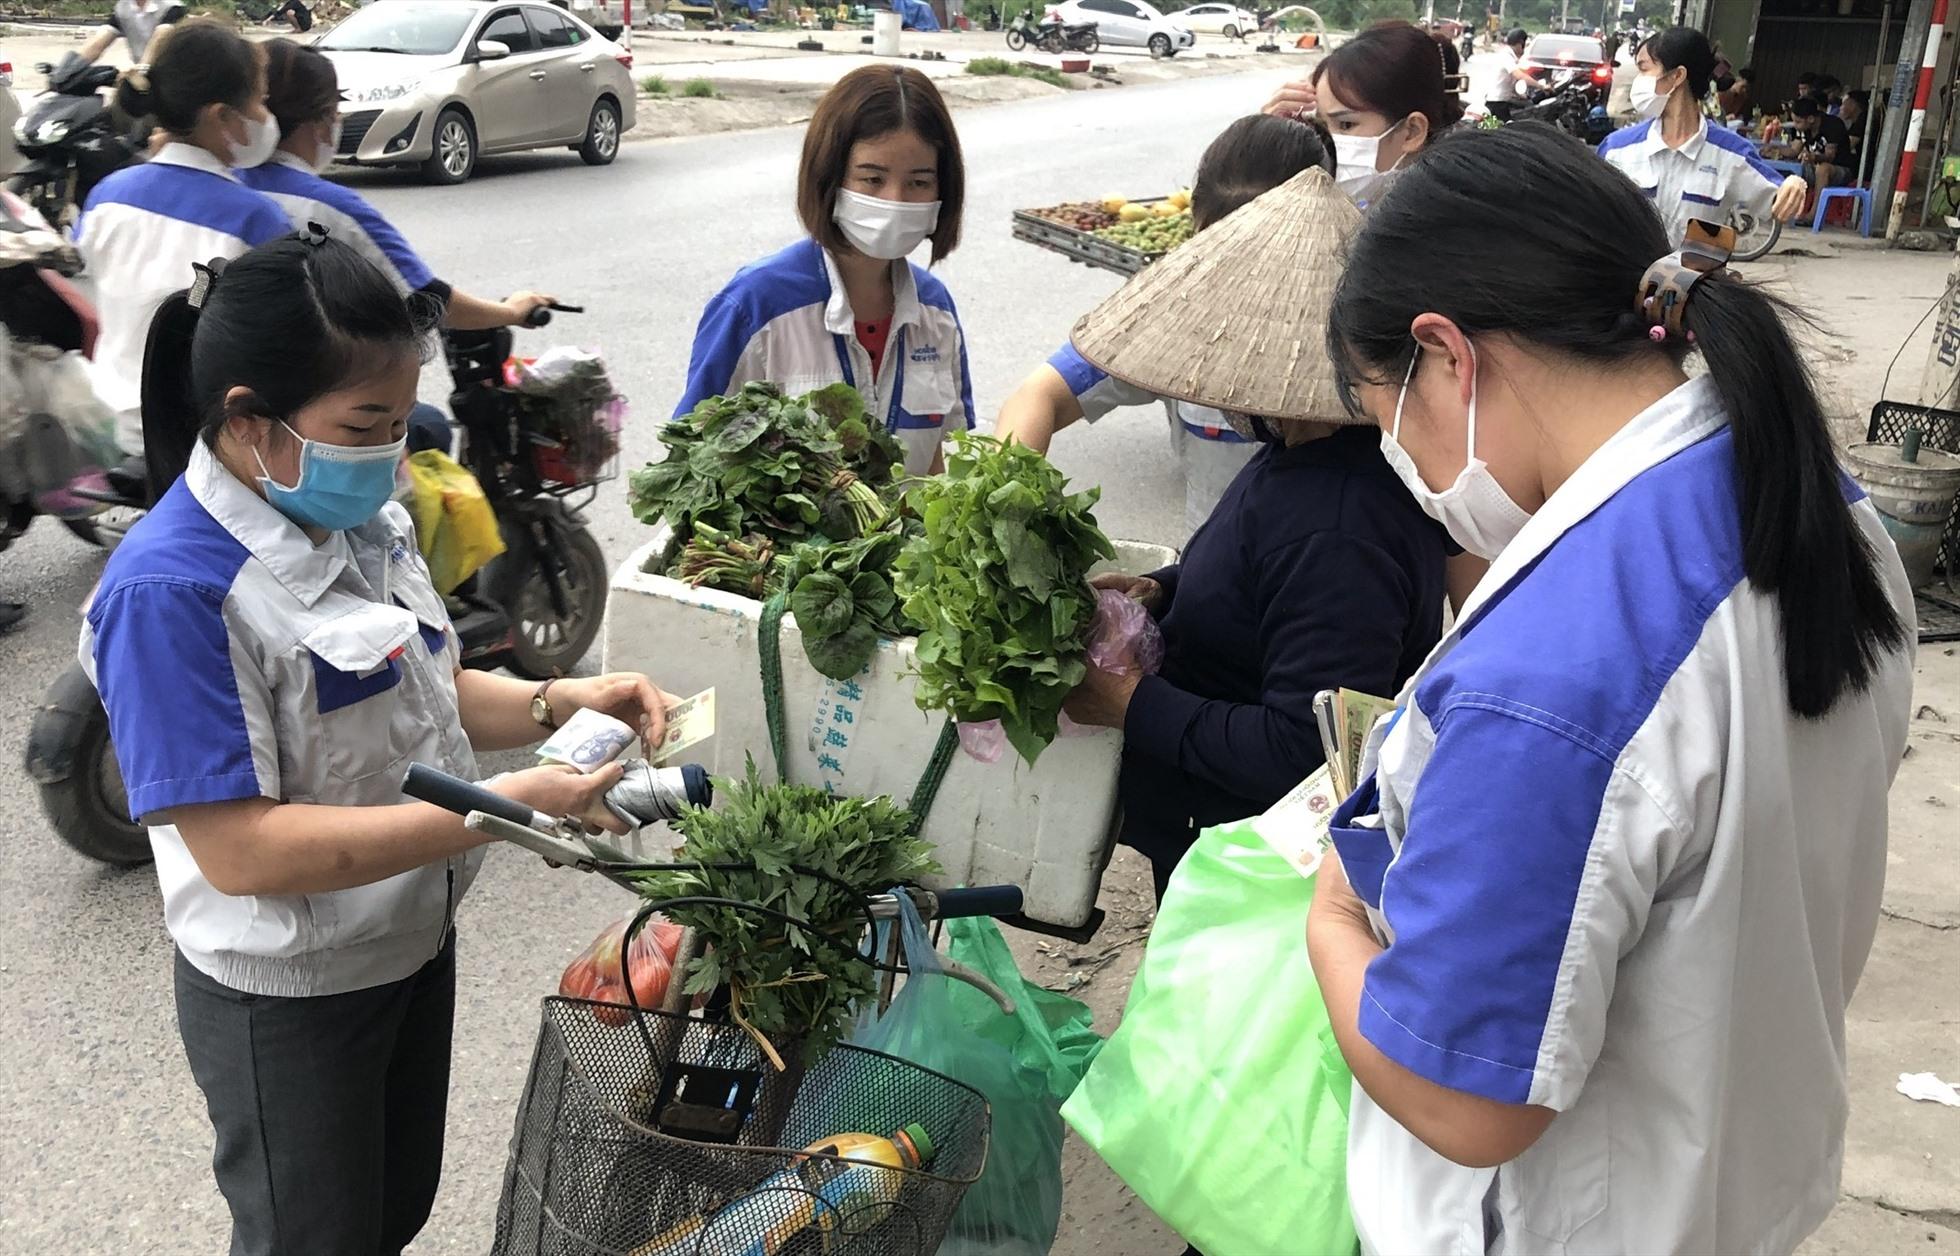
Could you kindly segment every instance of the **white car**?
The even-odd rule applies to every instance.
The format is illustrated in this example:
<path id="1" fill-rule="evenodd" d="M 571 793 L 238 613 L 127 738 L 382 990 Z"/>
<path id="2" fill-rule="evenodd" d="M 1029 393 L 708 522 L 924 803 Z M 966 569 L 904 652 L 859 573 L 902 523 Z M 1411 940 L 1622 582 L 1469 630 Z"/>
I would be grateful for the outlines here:
<path id="1" fill-rule="evenodd" d="M 1250 11 L 1227 4 L 1203 3 L 1178 11 L 1173 15 L 1176 22 L 1197 33 L 1216 34 L 1235 39 L 1259 30 L 1258 18 Z"/>
<path id="2" fill-rule="evenodd" d="M 1145 0 L 1067 0 L 1062 4 L 1051 6 L 1049 12 L 1058 13 L 1065 24 L 1095 23 L 1100 45 L 1147 48 L 1153 57 L 1164 58 L 1193 47 L 1196 39 L 1190 28 L 1169 18 Z"/>
<path id="3" fill-rule="evenodd" d="M 572 148 L 591 165 L 607 165 L 616 157 L 622 134 L 635 124 L 637 99 L 630 51 L 602 37 L 579 18 L 551 4 L 478 0 L 378 0 L 356 11 L 314 45 L 334 62 L 339 80 L 342 131 L 337 159 L 351 164 L 420 165 L 433 183 L 460 183 L 471 175 L 479 155 L 551 147 Z"/>

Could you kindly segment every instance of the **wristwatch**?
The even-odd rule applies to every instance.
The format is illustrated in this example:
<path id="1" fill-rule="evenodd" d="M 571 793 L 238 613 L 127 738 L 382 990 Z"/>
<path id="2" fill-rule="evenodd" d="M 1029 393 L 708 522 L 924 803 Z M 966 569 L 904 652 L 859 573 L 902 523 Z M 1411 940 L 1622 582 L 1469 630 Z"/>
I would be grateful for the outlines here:
<path id="1" fill-rule="evenodd" d="M 558 678 L 554 677 L 544 681 L 536 691 L 531 701 L 531 713 L 534 720 L 546 730 L 555 731 L 559 728 L 559 723 L 556 719 L 548 695 L 548 691 Z"/>

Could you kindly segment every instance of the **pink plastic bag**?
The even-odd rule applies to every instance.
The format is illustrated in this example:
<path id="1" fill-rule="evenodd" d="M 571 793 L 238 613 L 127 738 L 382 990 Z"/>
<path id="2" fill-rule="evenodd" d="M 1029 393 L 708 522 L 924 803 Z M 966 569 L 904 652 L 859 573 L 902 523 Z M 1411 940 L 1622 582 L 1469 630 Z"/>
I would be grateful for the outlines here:
<path id="1" fill-rule="evenodd" d="M 1162 665 L 1165 649 L 1161 630 L 1141 603 L 1117 590 L 1099 589 L 1096 614 L 1088 632 L 1087 659 L 1091 666 L 1117 674 L 1155 674 Z M 990 765 L 1001 760 L 1008 742 L 999 720 L 974 723 L 960 723 L 957 730 L 962 750 L 971 758 Z M 1076 723 L 1063 711 L 1058 720 L 1060 736 L 1082 736 L 1098 730 Z"/>

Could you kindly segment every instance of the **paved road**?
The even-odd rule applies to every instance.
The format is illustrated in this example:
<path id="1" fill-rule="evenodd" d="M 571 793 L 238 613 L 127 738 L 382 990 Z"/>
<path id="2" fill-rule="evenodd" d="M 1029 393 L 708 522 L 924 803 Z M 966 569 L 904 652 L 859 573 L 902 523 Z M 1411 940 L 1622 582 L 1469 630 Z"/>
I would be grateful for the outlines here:
<path id="1" fill-rule="evenodd" d="M 104 872 L 57 846 L 42 822 L 33 788 L 15 771 L 0 787 L 0 1091 L 0 1253 L 180 1253 L 221 1251 L 228 1222 L 208 1172 L 209 1129 L 176 1041 L 169 981 L 169 947 L 151 874 Z M 736 267 L 793 239 L 792 183 L 798 133 L 769 132 L 627 146 L 616 168 L 592 172 L 567 153 L 492 162 L 468 187 L 444 192 L 383 174 L 355 178 L 452 283 L 495 294 L 526 283 L 546 286 L 593 311 L 529 338 L 602 347 L 638 408 L 626 445 L 630 461 L 653 453 L 655 427 L 678 393 L 697 312 Z M 1268 94 L 1271 73 L 1066 96 L 961 115 L 971 177 L 966 246 L 942 268 L 970 331 L 978 405 L 989 416 L 1021 375 L 1064 338 L 1072 322 L 1117 283 L 1009 238 L 1010 208 L 1114 191 L 1137 196 L 1187 182 L 1207 139 Z M 536 1000 L 578 948 L 622 902 L 616 892 L 495 852 L 461 921 L 460 1002 L 446 1182 L 420 1253 L 480 1253 L 487 1248 L 509 1124 L 534 1035 Z M 0 560 L 0 595 L 33 603 L 32 624 L 0 642 L 0 704 L 17 714 L 0 733 L 0 763 L 20 763 L 27 721 L 44 685 L 73 656 L 75 612 L 100 568 L 99 556 L 45 522 Z M 1104 525 L 1115 534 L 1174 543 L 1182 505 L 1167 467 L 1164 418 L 1137 411 L 1061 441 L 1056 461 L 1082 481 L 1105 485 Z M 642 534 L 613 488 L 594 507 L 594 526 L 609 555 L 620 559 Z M 443 381 L 432 372 L 424 395 L 440 398 Z"/>

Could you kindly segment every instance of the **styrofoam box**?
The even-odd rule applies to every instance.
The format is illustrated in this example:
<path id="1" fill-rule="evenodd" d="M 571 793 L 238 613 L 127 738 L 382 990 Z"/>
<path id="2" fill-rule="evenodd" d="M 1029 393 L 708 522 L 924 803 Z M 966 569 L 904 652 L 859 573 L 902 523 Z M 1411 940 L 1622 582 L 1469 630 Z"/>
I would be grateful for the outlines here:
<path id="1" fill-rule="evenodd" d="M 938 885 L 1015 884 L 1024 889 L 1026 916 L 1052 925 L 1075 928 L 1089 921 L 1115 833 L 1121 733 L 1102 729 L 1056 739 L 1031 769 L 1009 746 L 992 765 L 957 751 L 923 829 L 945 871 Z M 765 780 L 774 780 L 757 652 L 761 602 L 649 573 L 643 568 L 666 552 L 672 537 L 664 525 L 617 570 L 612 583 L 604 632 L 605 668 L 644 672 L 665 690 L 684 697 L 715 686 L 717 726 L 713 738 L 681 756 L 720 776 L 740 776 L 751 754 Z M 905 802 L 928 763 L 945 715 L 920 711 L 914 701 L 913 640 L 881 641 L 868 669 L 850 682 L 833 681 L 809 667 L 794 616 L 785 616 L 780 633 L 790 779 L 860 796 L 887 794 Z M 1118 560 L 1102 568 L 1140 575 L 1173 562 L 1176 553 L 1163 547 L 1117 541 Z"/>

